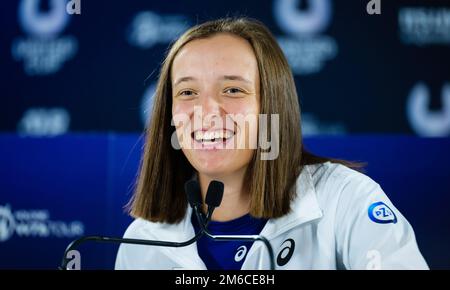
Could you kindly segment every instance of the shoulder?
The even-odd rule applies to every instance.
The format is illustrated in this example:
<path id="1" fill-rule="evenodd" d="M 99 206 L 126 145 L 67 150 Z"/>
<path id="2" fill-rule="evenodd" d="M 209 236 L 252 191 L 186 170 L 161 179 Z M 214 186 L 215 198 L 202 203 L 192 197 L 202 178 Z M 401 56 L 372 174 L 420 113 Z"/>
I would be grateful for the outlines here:
<path id="1" fill-rule="evenodd" d="M 186 217 L 182 222 L 175 224 L 153 222 L 139 218 L 135 219 L 127 228 L 123 236 L 124 238 L 131 239 L 167 241 L 184 241 L 193 235 L 193 230 L 188 218 L 190 211 L 187 211 Z M 167 258 L 168 253 L 165 247 L 151 247 L 144 245 L 127 244 L 123 242 L 120 246 L 117 254 L 115 268 L 118 269 L 168 269 L 175 266 L 171 264 L 170 259 Z M 157 263 L 153 261 L 158 261 Z"/>
<path id="2" fill-rule="evenodd" d="M 155 223 L 139 218 L 137 218 L 129 225 L 125 232 L 123 237 L 125 238 L 142 239 L 146 239 L 150 238 L 153 234 L 152 233 L 154 229 L 158 227 L 159 226 Z"/>
<path id="3" fill-rule="evenodd" d="M 379 184 L 367 175 L 347 167 L 341 164 L 326 162 L 326 163 L 310 166 L 308 169 L 318 203 L 323 213 L 323 217 L 322 222 L 331 226 L 335 229 L 337 235 L 341 235 L 347 236 L 351 228 L 368 229 L 383 224 L 396 224 L 399 220 L 401 224 L 407 222 L 391 201 Z M 385 230 L 387 226 L 381 229 Z"/>
<path id="4" fill-rule="evenodd" d="M 356 170 L 350 168 L 341 164 L 327 162 L 325 163 L 309 165 L 304 168 L 308 171 L 313 186 L 319 199 L 325 200 L 335 198 L 360 198 L 367 195 L 371 192 L 380 188 L 380 185 L 368 176 Z"/>
<path id="5" fill-rule="evenodd" d="M 322 227 L 334 235 L 330 239 L 336 247 L 336 251 L 338 266 L 347 269 L 427 269 L 427 265 L 418 248 L 413 229 L 407 220 L 393 204 L 379 184 L 366 175 L 343 165 L 328 163 L 308 167 L 317 198 L 323 212 Z"/>
<path id="6" fill-rule="evenodd" d="M 391 207 L 393 206 L 384 191 L 378 183 L 368 176 L 356 170 L 350 168 L 341 164 L 328 162 L 320 164 L 309 165 L 306 169 L 310 178 L 318 203 L 324 214 L 324 218 L 336 221 L 351 218 L 349 215 L 363 215 L 371 204 L 378 202 L 382 202 Z"/>
<path id="7" fill-rule="evenodd" d="M 141 218 L 137 218 L 129 225 L 124 234 L 124 238 L 156 240 L 164 239 L 168 240 L 179 239 L 184 239 L 190 223 L 188 218 L 190 210 L 184 219 L 184 220 L 179 223 L 172 224 L 159 222 L 154 222 L 146 220 Z"/>
<path id="8" fill-rule="evenodd" d="M 115 269 L 167 269 L 171 267 L 167 254 L 162 247 L 150 247 L 145 245 L 141 245 L 122 243 L 118 249 L 115 265 Z M 177 240 L 176 235 L 177 231 L 173 229 L 174 225 L 162 223 L 157 223 L 138 218 L 129 225 L 124 234 L 123 237 L 127 239 L 152 240 Z"/>

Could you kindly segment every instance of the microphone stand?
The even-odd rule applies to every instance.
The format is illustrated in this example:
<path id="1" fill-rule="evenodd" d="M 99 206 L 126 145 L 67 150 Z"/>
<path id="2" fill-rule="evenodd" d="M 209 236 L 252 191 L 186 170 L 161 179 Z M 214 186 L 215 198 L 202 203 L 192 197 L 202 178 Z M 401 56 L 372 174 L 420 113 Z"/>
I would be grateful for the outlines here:
<path id="1" fill-rule="evenodd" d="M 187 241 L 183 242 L 160 241 L 156 240 L 149 240 L 137 239 L 123 238 L 100 236 L 85 236 L 71 242 L 66 249 L 59 269 L 66 270 L 67 264 L 70 261 L 67 257 L 67 255 L 70 251 L 75 250 L 82 244 L 88 241 L 91 241 L 103 243 L 119 243 L 141 245 L 155 246 L 174 247 L 184 247 L 189 245 L 197 241 L 204 233 L 200 230 L 194 237 Z"/>
<path id="2" fill-rule="evenodd" d="M 71 242 L 68 246 L 65 251 L 62 259 L 61 264 L 58 269 L 63 270 L 67 270 L 67 265 L 70 260 L 67 257 L 67 255 L 70 251 L 75 250 L 82 244 L 88 241 L 103 243 L 118 243 L 153 246 L 176 247 L 184 247 L 189 245 L 197 241 L 200 237 L 204 235 L 204 233 L 201 229 L 195 236 L 187 241 L 183 242 L 162 241 L 156 240 L 147 240 L 139 239 L 123 238 L 100 236 L 87 236 L 81 237 Z M 197 188 L 198 184 L 191 181 L 185 182 L 185 191 L 188 193 L 187 196 L 188 201 L 192 208 L 194 208 L 194 204 L 199 204 L 197 203 L 202 202 L 196 198 L 198 198 L 197 194 L 188 194 L 199 190 Z M 206 224 L 209 223 L 210 216 L 206 218 Z"/>
<path id="3" fill-rule="evenodd" d="M 219 241 L 262 241 L 268 250 L 270 258 L 270 269 L 275 271 L 275 264 L 273 250 L 269 242 L 264 236 L 258 235 L 213 235 L 208 231 L 207 227 L 211 219 L 214 209 L 220 205 L 223 194 L 223 183 L 216 181 L 212 181 L 209 186 L 206 198 L 206 202 L 208 206 L 208 210 L 204 221 L 199 207 L 202 203 L 201 199 L 200 190 L 197 182 L 193 181 L 190 181 L 185 184 L 185 189 L 187 193 L 189 203 L 194 211 L 200 227 L 200 231 L 192 238 L 186 241 L 182 242 L 163 241 L 125 238 L 121 238 L 101 236 L 85 236 L 77 239 L 71 242 L 66 249 L 59 269 L 62 270 L 67 270 L 67 265 L 70 260 L 66 257 L 70 251 L 75 250 L 82 244 L 88 241 L 103 243 L 118 243 L 153 246 L 176 247 L 185 247 L 195 242 L 205 234 L 211 239 Z"/>
<path id="4" fill-rule="evenodd" d="M 205 234 L 210 238 L 217 241 L 259 241 L 263 242 L 268 251 L 269 256 L 270 260 L 270 270 L 275 270 L 275 262 L 273 249 L 269 241 L 264 236 L 260 235 L 214 235 L 209 232 L 207 228 L 207 225 L 211 219 L 213 207 L 211 211 L 210 209 L 211 207 L 208 208 L 208 214 L 206 215 L 207 221 L 205 224 L 201 216 L 201 212 L 197 204 L 194 208 L 196 217 L 200 226 L 200 232 Z"/>

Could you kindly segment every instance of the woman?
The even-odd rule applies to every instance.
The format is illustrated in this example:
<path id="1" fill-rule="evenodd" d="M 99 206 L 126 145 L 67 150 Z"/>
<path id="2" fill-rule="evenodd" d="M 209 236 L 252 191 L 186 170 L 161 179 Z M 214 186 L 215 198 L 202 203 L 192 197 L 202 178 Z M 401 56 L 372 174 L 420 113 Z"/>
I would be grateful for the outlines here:
<path id="1" fill-rule="evenodd" d="M 271 33 L 258 21 L 241 18 L 212 21 L 193 27 L 182 35 L 172 46 L 163 64 L 154 98 L 154 107 L 147 134 L 142 164 L 135 193 L 130 203 L 131 215 L 136 218 L 126 231 L 125 237 L 152 240 L 185 241 L 193 237 L 199 228 L 188 205 L 183 185 L 192 178 L 198 179 L 203 199 L 210 180 L 218 180 L 224 183 L 224 195 L 221 205 L 215 210 L 208 228 L 214 234 L 261 234 L 267 238 L 274 249 L 277 269 L 426 269 L 427 265 L 418 249 L 412 227 L 391 203 L 378 184 L 366 176 L 353 169 L 355 165 L 348 162 L 318 157 L 305 151 L 302 141 L 299 103 L 293 78 L 285 57 Z M 268 269 L 269 258 L 262 243 L 212 241 L 205 236 L 196 243 L 182 248 L 154 247 L 134 245 L 121 245 L 117 256 L 116 269 Z M 270 148 L 261 145 L 262 133 L 268 131 Z M 238 122 L 239 116 L 245 118 L 245 122 Z"/>

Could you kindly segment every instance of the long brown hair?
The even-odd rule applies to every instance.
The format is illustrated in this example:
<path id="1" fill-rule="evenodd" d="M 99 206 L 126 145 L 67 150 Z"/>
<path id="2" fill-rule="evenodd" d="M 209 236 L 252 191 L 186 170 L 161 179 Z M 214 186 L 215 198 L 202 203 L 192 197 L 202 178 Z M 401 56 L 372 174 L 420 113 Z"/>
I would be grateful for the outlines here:
<path id="1" fill-rule="evenodd" d="M 253 48 L 260 74 L 261 93 L 260 114 L 278 114 L 280 127 L 279 136 L 279 156 L 274 160 L 260 160 L 261 148 L 256 149 L 246 173 L 244 190 L 250 194 L 250 214 L 255 217 L 274 218 L 282 216 L 289 212 L 291 203 L 296 193 L 295 183 L 304 165 L 331 161 L 353 167 L 353 163 L 316 156 L 305 151 L 302 141 L 300 110 L 297 93 L 293 77 L 287 61 L 281 49 L 268 29 L 259 21 L 246 18 L 226 18 L 200 24 L 186 31 L 171 47 L 162 65 L 154 98 L 153 109 L 146 133 L 145 146 L 136 188 L 133 196 L 128 205 L 132 216 L 155 222 L 177 223 L 184 218 L 187 206 L 183 185 L 196 172 L 187 160 L 181 150 L 172 148 L 170 139 L 175 129 L 171 124 L 172 91 L 171 84 L 171 69 L 173 60 L 182 47 L 192 40 L 207 38 L 219 33 L 230 33 L 246 39 Z M 270 128 L 270 117 L 268 127 Z"/>

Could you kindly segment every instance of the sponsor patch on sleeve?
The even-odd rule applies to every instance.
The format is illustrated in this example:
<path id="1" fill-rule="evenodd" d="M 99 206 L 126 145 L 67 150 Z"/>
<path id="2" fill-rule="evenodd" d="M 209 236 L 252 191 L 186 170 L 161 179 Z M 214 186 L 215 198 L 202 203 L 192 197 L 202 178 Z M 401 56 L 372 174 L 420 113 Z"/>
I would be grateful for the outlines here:
<path id="1" fill-rule="evenodd" d="M 371 204 L 368 209 L 368 215 L 370 219 L 374 222 L 382 224 L 393 223 L 397 223 L 397 218 L 393 210 L 383 202 L 376 202 L 372 204 Z"/>

